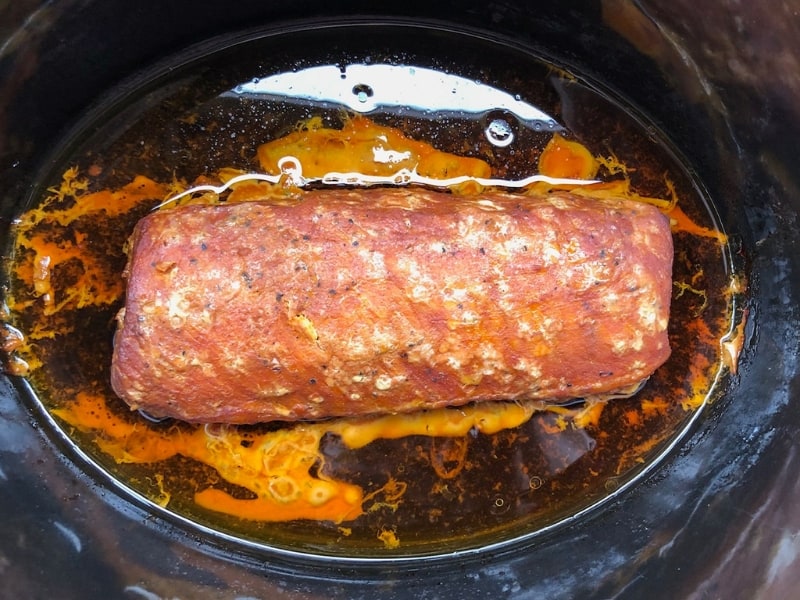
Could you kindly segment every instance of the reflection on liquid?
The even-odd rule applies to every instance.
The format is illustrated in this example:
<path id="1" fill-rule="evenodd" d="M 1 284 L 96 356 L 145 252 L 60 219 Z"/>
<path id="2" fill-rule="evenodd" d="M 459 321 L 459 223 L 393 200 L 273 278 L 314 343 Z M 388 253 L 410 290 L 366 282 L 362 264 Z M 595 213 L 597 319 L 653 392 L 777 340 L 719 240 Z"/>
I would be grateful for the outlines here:
<path id="1" fill-rule="evenodd" d="M 334 103 L 358 113 L 368 113 L 380 109 L 386 111 L 396 110 L 401 111 L 416 110 L 429 114 L 431 118 L 440 118 L 453 114 L 459 115 L 468 114 L 474 115 L 498 111 L 506 111 L 521 121 L 524 126 L 537 130 L 564 131 L 555 119 L 538 108 L 516 96 L 473 80 L 436 70 L 415 66 L 380 64 L 349 64 L 340 66 L 326 65 L 281 73 L 238 85 L 232 90 L 232 94 L 255 96 L 279 101 L 288 99 L 303 100 L 314 103 Z"/>
<path id="2" fill-rule="evenodd" d="M 577 428 L 572 428 L 561 431 L 557 424 L 557 415 L 550 414 L 537 420 L 533 433 L 541 451 L 545 471 L 538 476 L 545 475 L 549 477 L 561 473 L 587 453 L 592 451 L 596 445 L 596 440 L 585 429 Z"/>
<path id="3" fill-rule="evenodd" d="M 483 187 L 527 188 L 536 183 L 544 183 L 554 186 L 580 186 L 596 184 L 599 180 L 556 177 L 539 174 L 532 175 L 522 180 L 493 179 L 463 175 L 445 179 L 428 177 L 420 175 L 415 170 L 401 169 L 390 175 L 370 175 L 359 172 L 329 172 L 319 177 L 304 177 L 301 161 L 291 156 L 285 156 L 278 160 L 277 165 L 281 175 L 272 175 L 261 173 L 244 173 L 233 177 L 221 185 L 212 185 L 206 184 L 192 187 L 173 196 L 161 203 L 155 208 L 162 208 L 189 196 L 202 193 L 222 194 L 238 184 L 245 182 L 263 182 L 275 184 L 281 183 L 295 187 L 305 187 L 314 183 L 329 185 L 363 186 L 384 184 L 389 185 L 401 185 L 416 184 L 444 188 L 461 186 L 465 184 L 473 184 Z"/>

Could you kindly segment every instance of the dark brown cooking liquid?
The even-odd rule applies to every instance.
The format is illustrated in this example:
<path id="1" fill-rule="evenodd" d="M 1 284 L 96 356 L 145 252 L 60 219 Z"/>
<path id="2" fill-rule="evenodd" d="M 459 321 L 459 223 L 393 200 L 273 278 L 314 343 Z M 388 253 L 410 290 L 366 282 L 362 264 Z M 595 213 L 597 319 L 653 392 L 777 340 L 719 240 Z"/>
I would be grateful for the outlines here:
<path id="1" fill-rule="evenodd" d="M 341 556 L 413 555 L 455 551 L 535 533 L 599 503 L 640 476 L 681 436 L 703 405 L 713 399 L 721 377 L 736 364 L 739 320 L 736 302 L 742 284 L 733 271 L 726 242 L 705 199 L 675 157 L 640 120 L 578 78 L 532 56 L 478 38 L 390 26 L 379 35 L 385 48 L 403 48 L 367 56 L 340 44 L 344 31 L 298 32 L 286 39 L 265 38 L 214 52 L 180 69 L 145 80 L 136 92 L 108 104 L 67 146 L 22 219 L 8 268 L 10 313 L 6 350 L 16 350 L 8 368 L 25 369 L 34 394 L 66 437 L 111 476 L 170 512 L 248 542 L 301 551 Z M 255 157 L 259 146 L 296 130 L 301 121 L 337 130 L 355 114 L 335 101 L 247 92 L 272 75 L 332 64 L 346 80 L 348 64 L 412 65 L 499 90 L 553 118 L 526 121 L 511 103 L 473 113 L 426 104 L 424 86 L 404 98 L 412 107 L 387 104 L 368 113 L 370 121 L 446 152 L 486 161 L 494 178 L 521 179 L 535 173 L 542 153 L 555 134 L 576 141 L 602 160 L 597 179 L 620 182 L 640 197 L 679 201 L 673 212 L 675 256 L 670 336 L 673 355 L 634 397 L 594 404 L 577 401 L 573 405 L 526 413 L 518 406 L 499 406 L 474 416 L 472 407 L 359 424 L 341 420 L 318 424 L 200 427 L 133 414 L 114 395 L 108 383 L 112 336 L 124 292 L 125 242 L 137 220 L 169 196 L 197 182 L 217 181 L 221 168 L 261 171 Z M 381 82 L 361 78 L 352 87 L 356 103 L 381 96 Z M 442 38 L 461 52 L 461 62 L 423 58 L 444 47 Z M 258 503 L 263 488 L 285 496 L 286 502 Z M 478 418 L 494 424 L 495 433 L 482 433 Z M 307 48 L 325 48 L 325 56 L 306 56 Z M 445 433 L 445 423 L 458 423 L 454 433 Z"/>

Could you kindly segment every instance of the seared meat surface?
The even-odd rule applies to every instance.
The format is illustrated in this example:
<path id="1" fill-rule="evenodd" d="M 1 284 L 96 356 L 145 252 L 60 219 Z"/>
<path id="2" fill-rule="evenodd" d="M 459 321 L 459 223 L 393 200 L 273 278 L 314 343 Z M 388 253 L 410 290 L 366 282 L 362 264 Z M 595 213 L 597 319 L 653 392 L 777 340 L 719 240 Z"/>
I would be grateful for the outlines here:
<path id="1" fill-rule="evenodd" d="M 183 207 L 155 212 L 141 220 L 132 235 L 125 307 L 120 313 L 111 374 L 113 390 L 133 408 L 193 422 L 246 423 L 405 412 L 477 401 L 532 398 L 552 401 L 627 391 L 644 380 L 670 356 L 667 331 L 672 283 L 672 241 L 668 220 L 653 206 L 625 200 L 597 200 L 558 191 L 543 197 L 492 192 L 465 198 L 427 190 L 375 188 L 355 191 L 339 189 L 308 192 L 294 205 L 259 202 Z"/>

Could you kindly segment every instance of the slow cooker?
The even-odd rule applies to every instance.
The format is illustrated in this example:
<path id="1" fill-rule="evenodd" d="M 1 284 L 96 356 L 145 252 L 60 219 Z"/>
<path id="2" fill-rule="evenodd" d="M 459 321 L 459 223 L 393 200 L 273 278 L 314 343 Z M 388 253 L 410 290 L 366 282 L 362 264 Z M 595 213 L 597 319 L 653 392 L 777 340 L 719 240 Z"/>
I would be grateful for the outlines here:
<path id="1" fill-rule="evenodd" d="M 462 553 L 374 562 L 298 558 L 223 542 L 201 528 L 187 528 L 132 498 L 70 449 L 26 397 L 17 377 L 4 375 L 0 384 L 0 572 L 4 597 L 111 598 L 642 598 L 789 598 L 800 584 L 798 482 L 800 307 L 798 211 L 800 202 L 795 136 L 800 135 L 800 111 L 795 100 L 800 90 L 800 3 L 744 3 L 722 0 L 707 3 L 600 0 L 593 2 L 417 2 L 379 6 L 366 2 L 224 3 L 209 1 L 124 3 L 107 0 L 23 0 L 0 7 L 0 219 L 4 241 L 41 173 L 52 167 L 53 152 L 109 91 L 141 82 L 141 73 L 173 56 L 194 56 L 214 40 L 354 25 L 369 28 L 393 24 L 502 40 L 505 47 L 528 49 L 598 81 L 631 104 L 673 146 L 714 205 L 744 275 L 741 355 L 722 391 L 654 468 L 611 500 L 536 536 Z"/>

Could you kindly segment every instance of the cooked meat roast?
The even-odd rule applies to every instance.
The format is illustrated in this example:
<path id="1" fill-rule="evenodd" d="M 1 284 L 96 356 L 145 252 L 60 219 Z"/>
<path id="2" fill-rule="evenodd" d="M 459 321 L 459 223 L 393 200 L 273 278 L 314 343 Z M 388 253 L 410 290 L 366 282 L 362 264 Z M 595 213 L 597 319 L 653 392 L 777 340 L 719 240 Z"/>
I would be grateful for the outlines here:
<path id="1" fill-rule="evenodd" d="M 309 191 L 293 205 L 256 202 L 187 206 L 153 212 L 139 222 L 131 238 L 125 307 L 120 312 L 111 372 L 112 387 L 133 409 L 192 422 L 252 423 L 415 411 L 478 401 L 536 399 L 550 402 L 631 392 L 670 356 L 667 332 L 672 283 L 672 241 L 668 219 L 650 205 L 622 199 L 595 199 L 560 191 L 538 196 L 492 192 L 470 197 L 410 188 Z"/>

